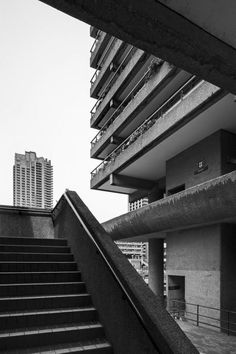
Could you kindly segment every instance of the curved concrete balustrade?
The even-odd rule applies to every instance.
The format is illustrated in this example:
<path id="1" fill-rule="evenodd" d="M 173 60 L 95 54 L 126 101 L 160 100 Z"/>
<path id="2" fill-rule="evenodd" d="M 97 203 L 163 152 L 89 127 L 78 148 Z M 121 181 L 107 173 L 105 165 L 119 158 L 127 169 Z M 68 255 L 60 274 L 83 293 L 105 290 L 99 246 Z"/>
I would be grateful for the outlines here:
<path id="1" fill-rule="evenodd" d="M 105 329 L 106 336 L 114 349 L 114 353 L 139 354 L 148 353 L 152 354 L 156 353 L 189 354 L 198 353 L 197 349 L 191 343 L 162 305 L 162 303 L 147 286 L 126 258 L 74 191 L 67 191 L 53 211 L 53 215 L 56 237 L 66 237 L 71 248 L 87 286 Z"/>
<path id="2" fill-rule="evenodd" d="M 127 213 L 103 223 L 102 225 L 107 233 L 115 240 L 133 237 L 148 234 L 152 237 L 158 237 L 157 232 L 170 231 L 210 224 L 230 221 L 236 223 L 236 170 L 230 173 L 216 178 L 155 202 L 135 211 Z M 158 236 L 163 239 L 163 232 Z"/>

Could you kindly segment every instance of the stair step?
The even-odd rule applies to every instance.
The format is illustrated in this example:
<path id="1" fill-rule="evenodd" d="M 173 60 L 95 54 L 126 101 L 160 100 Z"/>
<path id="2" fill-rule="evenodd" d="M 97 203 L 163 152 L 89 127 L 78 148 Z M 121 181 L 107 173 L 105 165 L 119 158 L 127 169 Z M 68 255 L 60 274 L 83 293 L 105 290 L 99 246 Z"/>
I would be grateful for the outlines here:
<path id="1" fill-rule="evenodd" d="M 1 253 L 0 251 L 0 261 L 31 261 L 52 262 L 54 261 L 59 262 L 70 262 L 74 260 L 72 254 L 68 253 L 41 253 L 13 252 L 7 252 Z"/>
<path id="2" fill-rule="evenodd" d="M 23 262 L 19 262 L 10 261 L 6 262 L 1 262 L 0 265 L 0 272 L 27 272 L 46 271 L 72 271 L 77 269 L 77 265 L 76 262 Z"/>
<path id="3" fill-rule="evenodd" d="M 77 271 L 64 272 L 59 272 L 6 272 L 0 272 L 0 284 L 5 284 L 28 283 L 37 283 L 68 282 L 72 282 L 81 281 L 81 272 Z"/>
<path id="4" fill-rule="evenodd" d="M 0 251 L 1 253 L 6 252 L 16 252 L 21 253 L 19 252 L 34 253 L 70 253 L 70 248 L 67 246 L 57 246 L 31 245 L 6 245 L 8 244 L 1 245 L 0 243 Z"/>
<path id="5" fill-rule="evenodd" d="M 20 329 L 13 332 L 0 332 L 0 347 L 2 353 L 6 353 L 6 350 L 13 349 L 31 348 L 32 347 L 43 346 L 69 342 L 75 342 L 87 340 L 91 340 L 95 338 L 104 338 L 104 329 L 100 323 L 93 323 L 89 324 L 80 324 L 76 325 L 66 324 L 59 326 L 48 327 L 42 328 L 35 327 L 25 331 Z"/>
<path id="6" fill-rule="evenodd" d="M 94 307 L 90 307 L 76 308 L 63 309 L 43 310 L 23 312 L 14 312 L 6 314 L 0 314 L 0 331 L 27 328 L 32 327 L 51 326 L 56 324 L 59 325 L 65 323 L 82 323 L 96 321 L 97 319 L 97 313 Z"/>
<path id="7" fill-rule="evenodd" d="M 65 294 L 82 293 L 86 291 L 85 284 L 84 282 L 66 282 L 60 283 L 31 283 L 23 284 L 19 283 L 13 284 L 0 284 L 0 293 L 1 297 L 17 297 L 21 296 L 23 297 L 33 295 L 50 295 Z"/>
<path id="8" fill-rule="evenodd" d="M 79 354 L 83 353 L 88 354 L 112 354 L 112 349 L 110 344 L 104 339 L 94 339 L 94 340 L 79 342 L 73 342 L 47 346 L 42 346 L 29 349 L 23 349 L 15 351 L 16 350 L 9 350 L 5 351 L 4 350 L 4 354 L 66 354 L 68 353 Z M 0 349 L 0 353 L 3 353 L 1 350 Z"/>
<path id="9" fill-rule="evenodd" d="M 46 238 L 38 238 L 24 237 L 20 237 L 8 236 L 10 237 L 4 236 L 0 236 L 0 244 L 11 244 L 18 245 L 16 244 L 23 245 L 40 245 L 63 246 L 67 246 L 67 241 L 66 239 Z"/>
<path id="10" fill-rule="evenodd" d="M 91 298 L 90 294 L 84 293 L 79 294 L 54 295 L 35 296 L 19 297 L 12 297 L 0 298 L 0 312 L 9 312 L 25 310 L 25 311 L 30 310 L 48 309 L 52 309 L 76 307 L 76 306 L 80 307 L 87 306 L 91 304 Z"/>

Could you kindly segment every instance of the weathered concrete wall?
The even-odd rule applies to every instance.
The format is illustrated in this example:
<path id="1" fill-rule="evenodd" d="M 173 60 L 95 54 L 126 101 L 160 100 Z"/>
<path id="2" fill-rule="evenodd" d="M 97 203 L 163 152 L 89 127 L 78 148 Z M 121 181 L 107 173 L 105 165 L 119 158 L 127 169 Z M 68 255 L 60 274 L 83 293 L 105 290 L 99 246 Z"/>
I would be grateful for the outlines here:
<path id="1" fill-rule="evenodd" d="M 178 232 L 168 233 L 166 238 L 167 242 L 167 259 L 166 263 L 167 285 L 167 292 L 168 302 L 174 299 L 177 294 L 174 294 L 175 290 L 169 289 L 168 276 L 183 276 L 185 279 L 185 291 L 184 298 L 187 304 L 189 303 L 212 307 L 220 309 L 221 305 L 221 229 L 220 225 L 213 225 L 211 226 L 194 229 L 183 230 Z M 216 321 L 211 319 L 205 318 L 200 316 L 200 321 L 214 325 L 220 326 L 220 312 L 210 309 L 200 308 L 200 315 L 208 316 L 217 319 Z M 197 307 L 192 305 L 186 305 L 186 311 L 197 313 Z M 196 316 L 189 313 L 185 316 L 196 321 Z"/>
<path id="2" fill-rule="evenodd" d="M 221 249 L 221 308 L 235 312 L 233 315 L 232 312 L 229 316 L 229 321 L 235 323 L 235 325 L 230 324 L 230 329 L 236 331 L 236 283 L 235 279 L 236 269 L 236 236 L 236 224 L 223 224 L 221 230 L 222 228 Z M 222 319 L 227 321 L 228 317 L 227 313 L 222 313 Z M 222 322 L 222 327 L 227 328 L 227 322 Z"/>
<path id="3" fill-rule="evenodd" d="M 202 305 L 220 307 L 220 300 L 219 296 L 220 290 L 220 275 L 221 259 L 220 255 L 221 241 L 221 230 L 219 225 L 213 225 L 211 226 L 179 231 L 177 232 L 167 233 L 166 237 L 167 245 L 167 252 L 166 269 L 167 275 L 186 275 L 186 289 L 185 298 L 187 302 L 197 303 Z M 209 287 L 210 282 L 212 286 Z"/>
<path id="4" fill-rule="evenodd" d="M 49 212 L 43 212 L 37 211 L 32 212 L 30 209 L 26 210 L 24 208 L 8 207 L 0 207 L 0 236 L 33 237 L 54 238 L 54 230 L 51 215 Z"/>
<path id="5" fill-rule="evenodd" d="M 221 131 L 222 135 L 221 142 L 222 140 L 222 146 L 221 150 L 222 156 L 222 160 L 221 165 L 222 169 L 221 174 L 225 174 L 230 172 L 236 169 L 236 135 L 230 132 L 225 131 Z"/>
<path id="6" fill-rule="evenodd" d="M 166 187 L 167 193 L 171 189 L 183 184 L 185 184 L 186 189 L 198 184 L 202 183 L 208 180 L 212 179 L 221 175 L 221 130 L 215 133 L 197 143 L 166 162 Z M 207 168 L 199 172 L 198 164 L 202 160 Z"/>

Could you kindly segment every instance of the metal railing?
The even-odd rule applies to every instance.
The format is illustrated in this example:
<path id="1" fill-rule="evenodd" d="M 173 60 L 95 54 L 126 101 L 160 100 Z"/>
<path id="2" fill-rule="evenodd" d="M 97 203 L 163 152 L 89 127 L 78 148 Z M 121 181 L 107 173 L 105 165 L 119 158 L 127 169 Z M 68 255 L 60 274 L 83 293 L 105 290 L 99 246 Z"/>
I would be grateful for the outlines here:
<path id="1" fill-rule="evenodd" d="M 129 93 L 119 105 L 115 111 L 113 112 L 111 116 L 101 128 L 100 130 L 91 142 L 91 149 L 98 142 L 109 127 L 116 119 L 125 109 L 130 102 L 134 99 L 143 87 L 151 77 L 151 73 L 153 72 L 153 69 L 151 65 L 148 69 L 140 79 Z M 159 62 L 155 62 L 159 65 L 158 66 L 164 62 L 160 59 Z"/>
<path id="2" fill-rule="evenodd" d="M 108 164 L 115 160 L 117 156 L 118 156 L 131 145 L 136 141 L 138 137 L 142 135 L 154 125 L 158 119 L 162 117 L 175 106 L 181 102 L 184 97 L 195 87 L 201 82 L 203 82 L 203 80 L 199 78 L 194 75 L 179 89 L 159 107 L 158 107 L 156 111 L 149 116 L 135 131 L 131 134 L 115 149 L 91 172 L 91 179 L 100 171 L 105 169 Z"/>
<path id="3" fill-rule="evenodd" d="M 232 334 L 236 334 L 236 312 L 197 304 L 189 303 L 184 301 L 178 300 L 169 300 L 169 307 L 168 311 L 174 318 L 187 320 L 192 322 L 198 326 L 207 326 L 219 329 L 228 334 L 228 335 Z M 207 315 L 207 312 L 213 312 L 217 315 L 215 317 Z"/>
<path id="4" fill-rule="evenodd" d="M 90 111 L 91 116 L 91 120 L 92 119 L 98 107 L 101 103 L 105 97 L 106 94 L 112 85 L 114 80 L 118 73 L 120 74 L 122 71 L 124 67 L 123 66 L 128 57 L 135 48 L 136 51 L 136 48 L 132 46 L 128 52 L 111 77 L 108 82 L 104 87 L 101 93 L 99 93 L 99 98 L 94 105 Z"/>
<path id="5" fill-rule="evenodd" d="M 98 42 L 99 42 L 100 37 L 102 33 L 102 32 L 100 29 L 97 33 L 97 34 L 93 43 L 91 47 L 90 52 L 92 54 L 94 52 Z"/>
<path id="6" fill-rule="evenodd" d="M 99 75 L 101 68 L 103 62 L 106 57 L 106 56 L 113 46 L 115 42 L 117 39 L 115 37 L 111 37 L 105 50 L 104 50 L 102 55 L 97 64 L 97 68 L 92 77 L 90 81 L 91 86 L 93 86 L 96 80 Z"/>

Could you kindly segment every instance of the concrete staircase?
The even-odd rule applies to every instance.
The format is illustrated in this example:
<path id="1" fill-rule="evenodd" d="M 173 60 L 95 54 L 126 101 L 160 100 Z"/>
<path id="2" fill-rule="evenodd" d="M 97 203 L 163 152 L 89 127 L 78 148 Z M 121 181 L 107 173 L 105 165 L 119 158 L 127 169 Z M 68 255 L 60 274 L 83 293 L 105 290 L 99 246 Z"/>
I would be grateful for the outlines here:
<path id="1" fill-rule="evenodd" d="M 86 292 L 86 286 L 81 278 L 81 274 L 77 267 L 66 241 L 61 239 L 49 239 L 9 237 L 0 237 L 0 353 L 22 353 L 61 354 L 68 353 L 105 354 L 112 353 L 111 345 L 106 341 L 103 327 L 99 321 L 97 311 L 93 306 L 90 295 Z"/>

